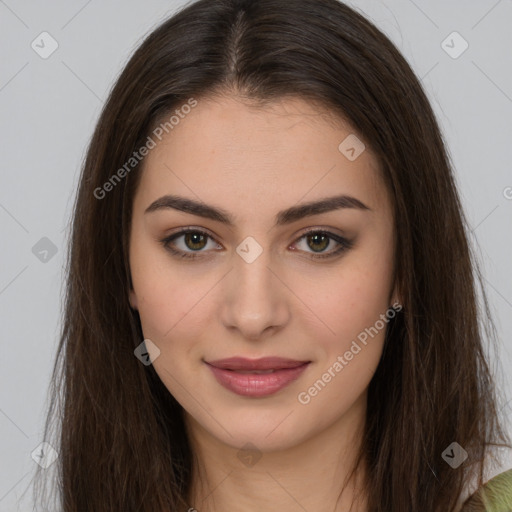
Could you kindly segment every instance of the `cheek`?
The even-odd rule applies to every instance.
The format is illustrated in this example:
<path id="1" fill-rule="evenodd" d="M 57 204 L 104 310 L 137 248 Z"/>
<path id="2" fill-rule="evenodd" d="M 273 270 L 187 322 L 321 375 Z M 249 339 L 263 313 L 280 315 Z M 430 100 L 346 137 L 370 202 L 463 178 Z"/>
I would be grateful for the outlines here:
<path id="1" fill-rule="evenodd" d="M 183 305 L 187 289 L 183 289 L 179 276 L 169 273 L 158 248 L 149 250 L 150 242 L 142 243 L 136 240 L 130 250 L 130 264 L 133 287 L 137 300 L 137 305 L 144 336 L 159 344 L 166 332 L 170 330 L 180 317 L 180 306 Z"/>
<path id="2" fill-rule="evenodd" d="M 310 336 L 330 352 L 347 350 L 353 340 L 373 326 L 390 307 L 389 299 L 391 291 L 392 268 L 391 255 L 381 252 L 379 258 L 369 251 L 357 253 L 347 258 L 340 266 L 322 274 L 316 274 L 314 279 L 299 279 L 300 287 L 296 290 L 311 312 L 304 315 L 302 321 L 307 324 L 302 326 L 310 329 Z M 312 329 L 314 323 L 317 327 L 321 321 L 323 335 L 318 336 L 319 330 L 314 337 Z M 382 330 L 380 322 L 378 326 Z"/>
<path id="3" fill-rule="evenodd" d="M 315 342 L 312 347 L 318 363 L 297 396 L 298 402 L 319 411 L 330 411 L 320 423 L 327 423 L 340 413 L 348 410 L 367 387 L 377 368 L 382 352 L 386 330 L 390 322 L 385 315 L 389 305 L 388 301 L 390 290 L 389 269 L 385 266 L 371 270 L 357 271 L 354 266 L 347 276 L 339 279 L 338 285 L 328 294 L 318 294 L 316 302 L 324 322 L 331 329 L 322 336 L 313 336 L 311 329 L 308 337 Z"/>
<path id="4" fill-rule="evenodd" d="M 184 327 L 189 328 L 195 325 L 194 320 L 203 309 L 200 303 L 201 297 L 206 294 L 208 289 L 205 284 L 184 279 L 178 275 L 170 273 L 162 274 L 150 268 L 146 268 L 146 272 L 140 274 L 140 280 L 134 279 L 134 286 L 138 299 L 138 308 L 144 335 L 158 343 L 164 343 L 168 340 L 174 338 Z"/>
<path id="5" fill-rule="evenodd" d="M 137 299 L 137 307 L 144 337 L 152 340 L 161 349 L 161 356 L 171 357 L 179 352 L 193 350 L 212 324 L 214 316 L 209 296 L 215 292 L 214 288 L 219 279 L 218 273 L 205 271 L 201 273 L 192 267 L 179 269 L 171 263 L 164 251 L 157 250 L 143 252 L 134 247 L 133 252 L 132 278 L 133 286 Z"/>

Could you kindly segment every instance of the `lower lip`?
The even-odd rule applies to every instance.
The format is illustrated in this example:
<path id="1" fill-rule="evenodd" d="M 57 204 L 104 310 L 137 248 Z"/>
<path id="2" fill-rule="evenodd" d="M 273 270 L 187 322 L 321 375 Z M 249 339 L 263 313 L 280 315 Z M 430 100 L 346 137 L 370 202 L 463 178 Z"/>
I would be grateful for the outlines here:
<path id="1" fill-rule="evenodd" d="M 310 363 L 305 363 L 302 365 L 294 368 L 282 369 L 277 370 L 271 373 L 263 374 L 253 374 L 241 373 L 230 370 L 221 369 L 208 364 L 208 366 L 213 373 L 218 382 L 227 389 L 239 395 L 251 397 L 262 397 L 274 394 L 288 385 L 299 377 Z"/>

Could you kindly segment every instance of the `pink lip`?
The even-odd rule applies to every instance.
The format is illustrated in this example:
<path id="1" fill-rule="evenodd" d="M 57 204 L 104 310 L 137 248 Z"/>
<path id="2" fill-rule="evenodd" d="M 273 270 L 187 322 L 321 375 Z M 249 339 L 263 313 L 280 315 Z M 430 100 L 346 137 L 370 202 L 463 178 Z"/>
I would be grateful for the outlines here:
<path id="1" fill-rule="evenodd" d="M 282 389 L 298 378 L 311 361 L 299 361 L 275 357 L 270 357 L 253 360 L 237 357 L 232 358 L 206 362 L 218 382 L 230 391 L 243 396 L 258 397 L 268 396 Z M 240 373 L 244 371 L 256 371 L 275 370 L 271 373 L 262 374 Z"/>

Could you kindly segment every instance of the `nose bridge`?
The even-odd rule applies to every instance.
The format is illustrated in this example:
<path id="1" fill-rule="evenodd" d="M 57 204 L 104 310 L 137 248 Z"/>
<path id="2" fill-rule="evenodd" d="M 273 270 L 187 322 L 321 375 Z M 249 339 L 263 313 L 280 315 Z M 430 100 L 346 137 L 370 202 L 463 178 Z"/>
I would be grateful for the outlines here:
<path id="1" fill-rule="evenodd" d="M 245 256 L 252 251 L 254 256 L 254 247 L 248 241 L 249 245 L 240 244 L 234 257 L 234 269 L 230 272 L 228 290 L 223 304 L 222 319 L 226 327 L 237 328 L 245 338 L 257 339 L 269 326 L 278 327 L 283 325 L 288 318 L 285 291 L 282 284 L 274 275 L 275 271 L 272 267 L 271 255 L 269 250 L 262 250 L 255 259 Z M 245 253 L 240 251 L 244 249 L 250 249 Z"/>

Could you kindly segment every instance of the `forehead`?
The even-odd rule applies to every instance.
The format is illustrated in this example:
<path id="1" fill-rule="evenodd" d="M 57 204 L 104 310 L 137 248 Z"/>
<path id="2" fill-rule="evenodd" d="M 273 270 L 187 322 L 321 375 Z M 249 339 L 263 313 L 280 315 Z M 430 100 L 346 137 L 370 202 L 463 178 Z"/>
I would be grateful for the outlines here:
<path id="1" fill-rule="evenodd" d="M 135 200 L 135 207 L 143 208 L 159 197 L 167 193 L 181 194 L 210 203 L 221 204 L 228 210 L 245 217 L 256 211 L 263 213 L 266 209 L 270 213 L 299 202 L 310 201 L 339 193 L 355 196 L 373 209 L 385 209 L 389 207 L 387 193 L 381 179 L 377 161 L 368 146 L 363 150 L 363 143 L 352 128 L 344 120 L 316 104 L 301 98 L 288 98 L 258 106 L 235 97 L 213 97 L 198 100 L 197 106 L 181 116 L 178 122 L 161 135 L 161 140 L 155 139 L 156 145 L 146 156 Z M 357 158 L 353 159 L 354 152 L 345 152 L 355 147 Z"/>

